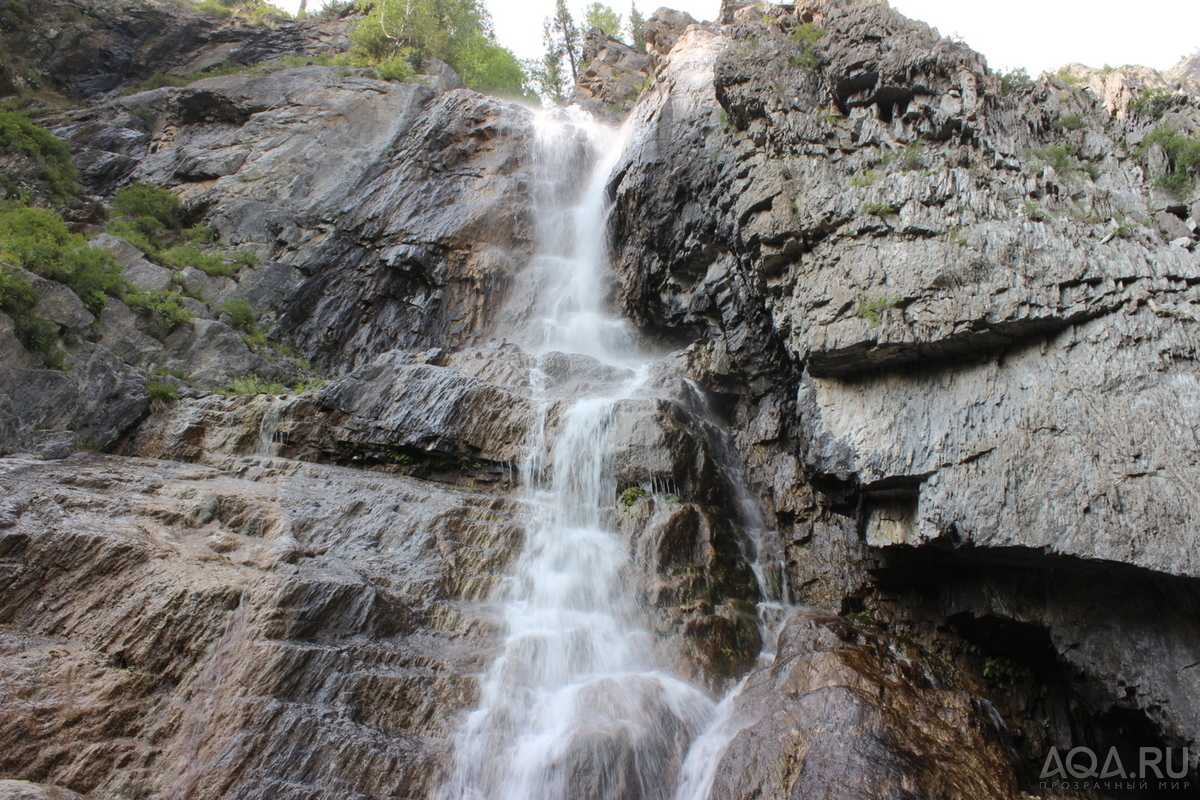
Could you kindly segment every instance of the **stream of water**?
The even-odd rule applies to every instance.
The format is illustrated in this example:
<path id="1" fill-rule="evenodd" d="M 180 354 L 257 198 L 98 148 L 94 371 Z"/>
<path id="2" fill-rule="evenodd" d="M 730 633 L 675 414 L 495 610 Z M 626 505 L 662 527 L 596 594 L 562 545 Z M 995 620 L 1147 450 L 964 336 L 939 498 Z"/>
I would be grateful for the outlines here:
<path id="1" fill-rule="evenodd" d="M 529 272 L 535 298 L 519 339 L 539 360 L 531 375 L 532 392 L 542 411 L 529 437 L 522 479 L 531 518 L 524 549 L 497 593 L 506 628 L 501 652 L 482 681 L 479 704 L 457 736 L 451 774 L 438 793 L 439 800 L 661 800 L 704 798 L 712 780 L 711 767 L 729 739 L 727 702 L 720 708 L 703 690 L 671 675 L 643 624 L 630 581 L 630 552 L 610 520 L 618 488 L 612 473 L 609 435 L 623 400 L 635 397 L 647 381 L 653 359 L 642 351 L 627 322 L 606 313 L 606 180 L 620 153 L 621 135 L 578 112 L 547 112 L 538 120 L 536 203 L 540 251 Z M 551 394 L 541 360 L 551 354 L 568 354 L 592 377 L 599 370 L 609 377 L 600 390 L 585 381 L 566 404 Z M 736 499 L 757 515 L 747 494 Z M 764 546 L 753 543 L 755 562 Z M 563 203 L 573 188 L 577 202 Z M 554 436 L 547 434 L 555 412 Z M 580 176 L 581 163 L 591 168 Z"/>

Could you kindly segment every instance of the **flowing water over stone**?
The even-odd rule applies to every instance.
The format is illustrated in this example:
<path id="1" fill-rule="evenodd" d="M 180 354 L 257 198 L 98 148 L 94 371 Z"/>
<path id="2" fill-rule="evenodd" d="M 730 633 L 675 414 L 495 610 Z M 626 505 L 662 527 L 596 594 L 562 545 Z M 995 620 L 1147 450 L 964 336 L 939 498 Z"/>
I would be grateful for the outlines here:
<path id="1" fill-rule="evenodd" d="M 622 402 L 643 392 L 655 359 L 641 349 L 627 322 L 606 313 L 606 183 L 623 138 L 582 114 L 561 111 L 539 119 L 538 151 L 539 181 L 535 188 L 540 250 L 526 274 L 523 306 L 508 323 L 536 359 L 529 382 L 540 411 L 530 436 L 522 474 L 530 516 L 526 547 L 498 596 L 507 629 L 502 651 L 482 682 L 480 703 L 458 736 L 450 779 L 440 791 L 442 800 L 565 798 L 665 800 L 680 791 L 692 795 L 713 783 L 709 768 L 731 735 L 706 730 L 725 719 L 705 692 L 670 675 L 670 664 L 644 623 L 631 583 L 636 568 L 611 516 L 618 490 L 611 465 L 610 432 Z M 748 559 L 757 564 L 764 550 L 764 527 L 755 505 L 730 467 L 725 477 L 748 535 Z M 773 642 L 782 607 L 777 552 L 768 571 L 756 566 L 764 590 L 764 642 Z M 553 392 L 544 365 L 565 355 L 572 364 Z M 691 411 L 701 420 L 714 419 L 699 389 L 689 386 Z M 713 422 L 702 422 L 720 450 L 728 450 L 727 435 Z"/>
<path id="2" fill-rule="evenodd" d="M 605 186 L 622 138 L 583 115 L 560 112 L 541 118 L 538 128 L 538 194 L 540 253 L 529 270 L 523 345 L 538 356 L 530 381 L 540 413 L 531 434 L 522 476 L 531 515 L 524 551 L 498 597 L 507 628 L 501 652 L 482 682 L 480 703 L 459 734 L 451 776 L 440 792 L 443 800 L 563 798 L 664 799 L 673 797 L 689 748 L 713 722 L 715 704 L 703 691 L 670 675 L 668 664 L 643 622 L 631 584 L 631 556 L 611 517 L 618 490 L 611 467 L 608 435 L 623 401 L 636 396 L 646 384 L 654 359 L 642 352 L 626 322 L 606 314 Z M 565 354 L 576 366 L 557 382 L 571 400 L 556 406 L 543 365 Z M 597 371 L 608 376 L 599 390 L 593 383 Z M 589 175 L 574 174 L 580 164 L 591 165 Z M 580 199 L 573 204 L 565 199 L 574 190 Z"/>

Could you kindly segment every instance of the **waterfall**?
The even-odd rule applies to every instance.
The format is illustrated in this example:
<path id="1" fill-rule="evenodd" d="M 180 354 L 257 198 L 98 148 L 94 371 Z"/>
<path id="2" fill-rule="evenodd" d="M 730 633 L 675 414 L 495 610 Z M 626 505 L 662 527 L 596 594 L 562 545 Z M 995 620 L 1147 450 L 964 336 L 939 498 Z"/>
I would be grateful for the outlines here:
<path id="1" fill-rule="evenodd" d="M 611 520 L 618 487 L 612 473 L 609 434 L 623 402 L 644 389 L 653 359 L 643 352 L 627 323 L 606 313 L 606 182 L 622 146 L 620 136 L 576 110 L 545 112 L 537 124 L 537 179 L 534 188 L 540 249 L 524 278 L 528 283 L 507 326 L 537 360 L 529 385 L 541 411 L 530 435 L 521 476 L 530 516 L 525 547 L 495 597 L 506 624 L 501 651 L 481 682 L 479 702 L 456 737 L 450 774 L 437 793 L 439 800 L 671 800 L 679 785 L 697 782 L 683 775 L 689 750 L 720 717 L 715 702 L 702 690 L 671 675 L 636 604 L 628 547 Z M 550 392 L 544 360 L 569 358 L 581 374 L 568 402 Z M 597 369 L 609 377 L 596 388 Z M 578 175 L 579 164 L 590 165 L 590 173 Z"/>

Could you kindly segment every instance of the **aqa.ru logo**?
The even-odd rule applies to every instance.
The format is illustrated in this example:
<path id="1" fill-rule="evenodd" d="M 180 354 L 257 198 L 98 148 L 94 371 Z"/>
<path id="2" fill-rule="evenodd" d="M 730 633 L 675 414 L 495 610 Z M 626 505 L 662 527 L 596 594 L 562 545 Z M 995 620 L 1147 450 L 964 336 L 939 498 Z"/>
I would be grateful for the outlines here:
<path id="1" fill-rule="evenodd" d="M 1052 746 L 1045 760 L 1040 777 L 1043 788 L 1047 787 L 1046 781 L 1051 781 L 1048 788 L 1129 788 L 1190 789 L 1190 782 L 1181 780 L 1189 775 L 1189 748 L 1140 747 L 1136 770 L 1126 768 L 1116 747 L 1110 748 L 1102 764 L 1094 751 L 1087 747 L 1076 747 L 1067 752 L 1065 758 Z"/>

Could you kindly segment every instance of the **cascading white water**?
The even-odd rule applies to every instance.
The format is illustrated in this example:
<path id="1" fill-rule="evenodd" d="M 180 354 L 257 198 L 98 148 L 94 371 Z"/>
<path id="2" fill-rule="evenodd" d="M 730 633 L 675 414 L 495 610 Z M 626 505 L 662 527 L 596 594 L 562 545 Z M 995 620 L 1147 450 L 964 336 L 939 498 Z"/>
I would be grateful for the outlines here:
<path id="1" fill-rule="evenodd" d="M 619 153 L 619 136 L 576 111 L 545 113 L 537 126 L 539 253 L 524 278 L 533 284 L 510 326 L 519 326 L 524 348 L 542 358 L 565 352 L 592 377 L 580 380 L 581 396 L 558 414 L 555 440 L 550 444 L 546 425 L 555 406 L 540 364 L 532 370 L 531 387 L 542 411 L 530 437 L 522 478 L 531 517 L 525 547 L 497 596 L 507 625 L 502 650 L 482 681 L 479 705 L 457 736 L 451 773 L 437 796 L 443 800 L 670 800 L 679 785 L 697 782 L 681 775 L 688 749 L 713 723 L 715 704 L 703 691 L 669 675 L 659 659 L 652 635 L 642 627 L 629 578 L 629 552 L 610 520 L 617 489 L 611 470 L 608 435 L 623 400 L 634 396 L 647 380 L 649 366 L 626 322 L 606 314 L 605 184 Z M 612 378 L 601 393 L 589 387 L 598 364 Z M 590 162 L 594 166 L 580 193 L 578 165 Z M 580 194 L 576 204 L 563 202 L 571 188 Z"/>

